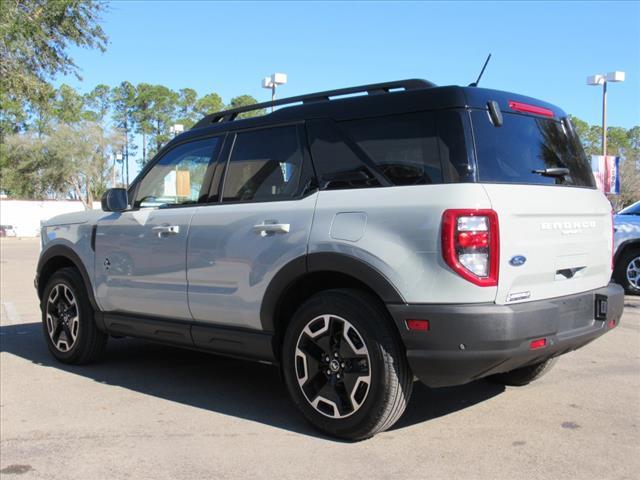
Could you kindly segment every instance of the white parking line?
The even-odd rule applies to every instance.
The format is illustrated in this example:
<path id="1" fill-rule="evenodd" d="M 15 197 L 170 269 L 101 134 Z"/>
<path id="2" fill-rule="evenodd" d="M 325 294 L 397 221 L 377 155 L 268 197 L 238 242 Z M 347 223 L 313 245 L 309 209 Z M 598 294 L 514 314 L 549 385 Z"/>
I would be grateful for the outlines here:
<path id="1" fill-rule="evenodd" d="M 5 311 L 9 326 L 10 325 L 20 324 L 20 316 L 16 309 L 14 304 L 11 302 L 3 302 L 2 305 Z"/>

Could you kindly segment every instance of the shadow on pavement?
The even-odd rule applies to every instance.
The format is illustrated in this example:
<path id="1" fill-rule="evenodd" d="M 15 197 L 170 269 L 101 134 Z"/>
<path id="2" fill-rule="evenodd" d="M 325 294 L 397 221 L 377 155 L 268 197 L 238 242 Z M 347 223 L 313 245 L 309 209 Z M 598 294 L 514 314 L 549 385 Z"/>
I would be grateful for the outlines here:
<path id="1" fill-rule="evenodd" d="M 0 350 L 25 359 L 38 365 L 55 368 L 86 377 L 98 382 L 121 387 L 160 398 L 269 425 L 302 434 L 324 438 L 309 425 L 296 410 L 289 398 L 277 368 L 268 365 L 223 357 L 131 339 L 110 339 L 104 359 L 99 365 L 71 366 L 59 363 L 51 356 L 42 337 L 42 328 L 40 322 L 0 327 Z M 391 430 L 397 430 L 453 413 L 502 393 L 505 388 L 483 381 L 478 381 L 464 386 L 438 389 L 430 389 L 420 383 L 415 384 L 412 398 L 406 412 Z"/>

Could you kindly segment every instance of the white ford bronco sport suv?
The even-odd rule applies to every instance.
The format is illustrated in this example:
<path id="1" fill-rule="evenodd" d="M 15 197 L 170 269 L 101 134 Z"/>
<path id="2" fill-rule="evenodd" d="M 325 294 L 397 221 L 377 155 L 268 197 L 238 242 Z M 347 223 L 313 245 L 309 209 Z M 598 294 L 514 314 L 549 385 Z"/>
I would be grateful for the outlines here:
<path id="1" fill-rule="evenodd" d="M 609 283 L 612 272 L 612 220 L 610 204 L 597 189 L 578 137 L 562 109 L 516 94 L 472 87 L 438 86 L 423 80 L 407 80 L 317 93 L 274 101 L 280 108 L 262 117 L 240 119 L 239 114 L 273 105 L 261 104 L 211 114 L 164 146 L 128 189 L 108 189 L 102 200 L 102 210 L 62 215 L 43 223 L 36 286 L 41 302 L 44 336 L 52 354 L 61 362 L 81 364 L 98 359 L 109 336 L 137 337 L 189 348 L 278 364 L 293 402 L 313 425 L 327 434 L 353 440 L 367 438 L 390 427 L 404 413 L 415 377 L 430 387 L 459 385 L 484 377 L 510 385 L 525 385 L 543 374 L 558 356 L 587 344 L 619 323 L 623 307 L 623 288 Z"/>

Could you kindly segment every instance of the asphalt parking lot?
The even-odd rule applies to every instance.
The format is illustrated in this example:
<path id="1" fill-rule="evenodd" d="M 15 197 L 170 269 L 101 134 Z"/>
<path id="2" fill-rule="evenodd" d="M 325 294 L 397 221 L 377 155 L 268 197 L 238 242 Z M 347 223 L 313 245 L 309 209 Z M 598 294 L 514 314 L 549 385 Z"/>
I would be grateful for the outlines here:
<path id="1" fill-rule="evenodd" d="M 345 478 L 466 478 L 638 479 L 640 468 L 640 299 L 628 296 L 621 325 L 597 341 L 562 358 L 553 371 L 536 383 L 523 388 L 499 387 L 483 380 L 459 387 L 433 390 L 417 384 L 406 414 L 391 430 L 361 443 L 344 443 L 320 436 L 296 412 L 274 367 L 202 354 L 127 339 L 111 340 L 103 363 L 75 368 L 54 362 L 43 341 L 36 295 L 32 283 L 38 252 L 36 239 L 1 239 L 0 406 L 0 478 L 121 479 L 271 478 L 276 479 Z"/>

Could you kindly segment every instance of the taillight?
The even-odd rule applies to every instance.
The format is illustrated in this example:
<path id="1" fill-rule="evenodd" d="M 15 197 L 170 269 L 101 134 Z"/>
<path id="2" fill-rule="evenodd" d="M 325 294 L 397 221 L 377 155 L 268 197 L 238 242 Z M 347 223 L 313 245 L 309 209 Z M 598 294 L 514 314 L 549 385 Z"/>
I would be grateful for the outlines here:
<path id="1" fill-rule="evenodd" d="M 442 247 L 444 260 L 458 275 L 479 286 L 497 286 L 498 282 L 499 260 L 499 237 L 498 216 L 494 210 L 466 209 L 445 210 L 442 219 Z"/>
<path id="2" fill-rule="evenodd" d="M 614 251 L 615 243 L 615 231 L 614 216 L 614 212 L 612 208 L 611 213 L 612 237 L 611 244 L 611 270 L 615 270 L 615 249 Z"/>

